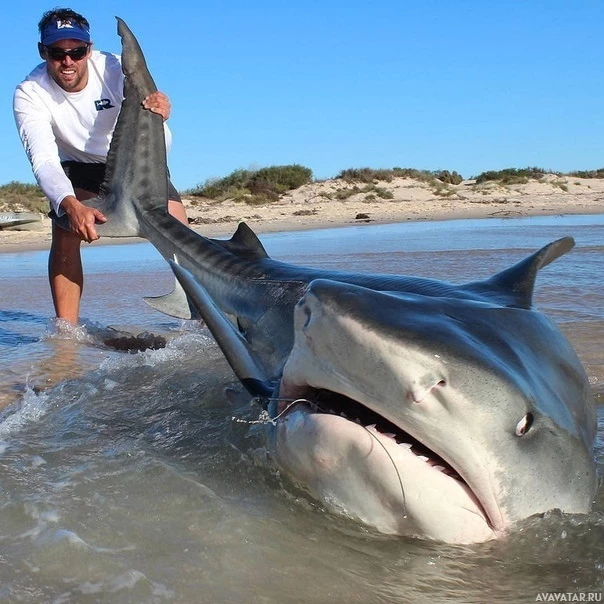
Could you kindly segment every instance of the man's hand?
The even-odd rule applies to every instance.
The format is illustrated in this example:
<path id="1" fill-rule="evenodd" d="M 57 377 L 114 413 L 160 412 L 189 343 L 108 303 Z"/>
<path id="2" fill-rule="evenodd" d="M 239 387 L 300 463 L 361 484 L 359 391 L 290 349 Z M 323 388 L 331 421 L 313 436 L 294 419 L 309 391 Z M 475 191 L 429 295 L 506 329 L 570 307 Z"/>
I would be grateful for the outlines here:
<path id="1" fill-rule="evenodd" d="M 169 118 L 171 110 L 171 105 L 168 97 L 163 92 L 157 91 L 144 98 L 141 105 L 146 109 L 158 114 L 162 116 L 163 120 L 165 121 Z"/>
<path id="2" fill-rule="evenodd" d="M 106 222 L 106 217 L 97 209 L 86 206 L 73 196 L 67 196 L 61 201 L 61 206 L 69 218 L 70 231 L 78 236 L 83 240 L 89 243 L 100 238 L 94 225 Z"/>

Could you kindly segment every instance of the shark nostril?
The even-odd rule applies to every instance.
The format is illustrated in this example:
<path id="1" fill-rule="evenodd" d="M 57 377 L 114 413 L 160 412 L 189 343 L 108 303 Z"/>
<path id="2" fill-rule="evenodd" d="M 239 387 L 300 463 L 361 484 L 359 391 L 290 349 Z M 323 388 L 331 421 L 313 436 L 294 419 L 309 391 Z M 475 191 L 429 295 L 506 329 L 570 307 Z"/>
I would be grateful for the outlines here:
<path id="1" fill-rule="evenodd" d="M 424 401 L 428 395 L 432 394 L 435 389 L 444 387 L 448 384 L 445 379 L 441 379 L 430 386 L 421 388 L 423 387 L 416 388 L 410 391 L 408 395 L 411 400 L 415 403 L 420 403 Z"/>

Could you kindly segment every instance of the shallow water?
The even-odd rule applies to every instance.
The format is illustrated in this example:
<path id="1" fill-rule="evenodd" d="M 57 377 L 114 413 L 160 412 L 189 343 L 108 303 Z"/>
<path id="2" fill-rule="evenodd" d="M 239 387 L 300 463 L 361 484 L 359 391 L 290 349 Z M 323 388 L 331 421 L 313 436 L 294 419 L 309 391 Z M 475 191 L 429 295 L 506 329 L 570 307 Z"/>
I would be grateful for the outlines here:
<path id="1" fill-rule="evenodd" d="M 58 333 L 49 321 L 52 311 L 45 274 L 46 253 L 0 254 L 0 401 L 7 405 L 0 415 L 0 602 L 532 602 L 543 592 L 603 593 L 604 587 L 604 495 L 600 489 L 594 512 L 587 516 L 566 517 L 553 512 L 528 521 L 506 540 L 475 546 L 455 546 L 382 536 L 351 520 L 333 515 L 273 470 L 265 458 L 261 440 L 233 416 L 253 417 L 253 412 L 227 402 L 224 386 L 234 382 L 229 367 L 205 330 L 161 316 L 143 303 L 144 295 L 160 295 L 170 289 L 172 279 L 164 262 L 149 244 L 85 247 L 86 291 L 82 307 L 86 328 Z M 574 235 L 577 248 L 539 273 L 535 303 L 558 322 L 582 358 L 600 406 L 596 458 L 604 466 L 604 218 L 590 217 L 491 220 L 356 227 L 262 236 L 270 255 L 292 263 L 335 268 L 422 275 L 461 282 L 489 276 L 560 236 Z M 166 348 L 130 354 L 105 348 L 102 343 L 109 325 L 164 335 L 169 340 Z"/>

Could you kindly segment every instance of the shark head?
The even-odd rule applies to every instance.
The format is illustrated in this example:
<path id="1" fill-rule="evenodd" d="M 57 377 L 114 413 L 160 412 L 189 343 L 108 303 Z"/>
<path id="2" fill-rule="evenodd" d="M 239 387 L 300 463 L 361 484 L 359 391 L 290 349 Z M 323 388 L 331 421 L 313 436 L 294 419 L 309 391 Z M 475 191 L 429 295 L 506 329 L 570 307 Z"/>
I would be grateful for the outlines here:
<path id="1" fill-rule="evenodd" d="M 312 282 L 294 310 L 294 344 L 285 365 L 276 402 L 270 408 L 275 421 L 270 440 L 278 464 L 327 503 L 385 532 L 422 536 L 449 542 L 476 542 L 491 539 L 506 530 L 513 522 L 555 508 L 574 514 L 589 511 L 597 485 L 592 452 L 595 425 L 592 397 L 584 371 L 569 343 L 546 317 L 534 310 L 502 306 L 489 302 L 376 291 L 350 284 L 320 279 Z"/>

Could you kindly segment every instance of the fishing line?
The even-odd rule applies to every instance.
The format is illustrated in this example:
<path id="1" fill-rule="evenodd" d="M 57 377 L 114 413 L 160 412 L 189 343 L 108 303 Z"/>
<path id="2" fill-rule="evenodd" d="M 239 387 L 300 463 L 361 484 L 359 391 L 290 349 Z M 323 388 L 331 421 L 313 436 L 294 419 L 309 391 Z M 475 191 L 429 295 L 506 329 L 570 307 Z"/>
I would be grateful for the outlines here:
<path id="1" fill-rule="evenodd" d="M 386 454 L 390 460 L 395 470 L 398 479 L 402 494 L 402 504 L 403 518 L 406 519 L 407 517 L 406 502 L 406 498 L 402 479 L 395 462 L 387 449 L 383 443 L 378 439 L 376 435 L 371 432 L 368 427 L 361 425 L 375 440 L 383 449 Z"/>

